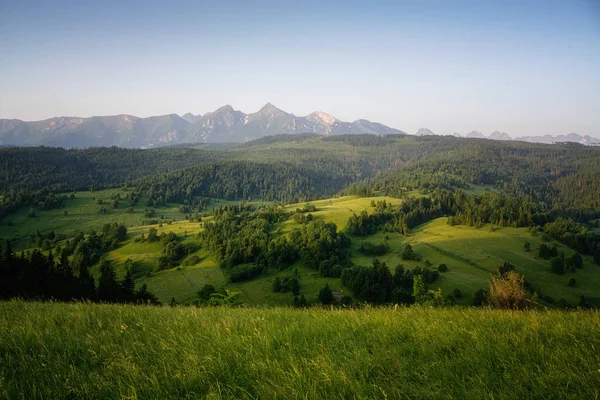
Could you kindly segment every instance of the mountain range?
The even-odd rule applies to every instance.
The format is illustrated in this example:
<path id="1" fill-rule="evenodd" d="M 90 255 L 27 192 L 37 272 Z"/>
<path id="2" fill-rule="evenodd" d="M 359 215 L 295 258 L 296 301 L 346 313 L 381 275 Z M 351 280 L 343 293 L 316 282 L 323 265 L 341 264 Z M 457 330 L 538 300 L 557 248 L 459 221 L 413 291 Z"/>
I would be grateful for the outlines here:
<path id="1" fill-rule="evenodd" d="M 0 119 L 0 146 L 36 146 L 40 145 L 71 148 L 75 147 L 112 146 L 142 148 L 193 143 L 209 143 L 242 142 L 270 135 L 305 133 L 314 133 L 324 135 L 351 134 L 407 134 L 402 131 L 379 123 L 361 119 L 346 123 L 324 112 L 316 111 L 306 116 L 298 116 L 285 112 L 268 102 L 257 112 L 246 114 L 227 105 L 205 115 L 188 113 L 181 116 L 172 114 L 142 118 L 125 114 L 110 116 L 96 116 L 87 118 L 75 117 L 57 117 L 39 121 L 25 121 L 14 119 Z M 566 135 L 525 136 L 512 139 L 507 133 L 496 131 L 487 137 L 477 130 L 463 135 L 454 132 L 453 136 L 472 138 L 484 138 L 497 140 L 515 140 L 540 143 L 575 142 L 587 145 L 600 145 L 600 139 L 573 133 Z M 421 128 L 414 134 L 418 136 L 436 135 L 428 128 Z"/>
<path id="2" fill-rule="evenodd" d="M 28 146 L 41 145 L 66 147 L 114 146 L 127 147 L 152 147 L 188 143 L 240 142 L 256 139 L 264 136 L 281 134 L 312 133 L 324 135 L 349 134 L 404 134 L 404 132 L 379 123 L 361 119 L 351 122 L 345 122 L 323 112 L 316 111 L 306 116 L 300 117 L 285 112 L 267 102 L 258 112 L 246 114 L 227 105 L 204 115 L 185 114 L 181 116 L 174 114 L 141 118 L 129 115 L 97 116 L 88 118 L 72 117 L 58 117 L 40 121 L 27 122 L 19 120 L 0 119 L 0 145 Z"/>
<path id="3" fill-rule="evenodd" d="M 566 135 L 558 135 L 554 136 L 550 135 L 538 136 L 526 136 L 513 138 L 504 132 L 495 131 L 488 136 L 486 136 L 482 133 L 475 130 L 463 135 L 456 132 L 450 135 L 457 137 L 473 138 L 497 140 L 510 140 L 537 143 L 551 144 L 565 142 L 573 142 L 591 146 L 600 146 L 600 139 L 595 138 L 588 135 L 580 135 L 575 133 L 571 133 Z M 427 128 L 421 128 L 413 135 L 418 136 L 437 135 Z"/>

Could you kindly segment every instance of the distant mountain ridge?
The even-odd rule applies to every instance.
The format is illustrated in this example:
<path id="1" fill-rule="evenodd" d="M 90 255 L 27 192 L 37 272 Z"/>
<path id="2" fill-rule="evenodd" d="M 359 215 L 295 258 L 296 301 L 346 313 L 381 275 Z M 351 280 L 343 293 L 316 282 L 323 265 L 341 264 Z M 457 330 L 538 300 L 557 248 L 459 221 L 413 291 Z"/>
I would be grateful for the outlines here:
<path id="1" fill-rule="evenodd" d="M 480 132 L 475 130 L 463 135 L 455 132 L 451 134 L 451 136 L 468 138 L 473 138 L 497 140 L 511 140 L 535 143 L 554 144 L 564 142 L 571 142 L 578 143 L 589 146 L 600 146 L 600 139 L 595 138 L 588 135 L 580 135 L 575 133 L 571 133 L 566 135 L 558 135 L 554 136 L 550 135 L 538 136 L 526 136 L 513 138 L 504 132 L 495 131 L 488 136 L 486 136 Z M 421 128 L 413 135 L 420 136 L 437 135 L 427 128 Z"/>
<path id="2" fill-rule="evenodd" d="M 117 146 L 131 148 L 141 148 L 199 143 L 243 142 L 271 135 L 309 133 L 324 135 L 353 134 L 407 134 L 402 131 L 377 122 L 360 119 L 350 122 L 345 122 L 321 111 L 316 111 L 304 116 L 295 116 L 268 103 L 256 112 L 247 114 L 235 109 L 230 105 L 226 105 L 204 115 L 188 113 L 181 115 L 171 114 L 142 118 L 125 114 L 84 118 L 78 117 L 57 117 L 39 121 L 24 121 L 16 119 L 0 119 L 0 146 L 49 146 L 70 148 L 79 147 Z M 571 142 L 596 146 L 600 145 L 600 140 L 588 135 L 583 136 L 575 133 L 565 135 L 525 136 L 512 139 L 507 133 L 496 131 L 487 136 L 475 130 L 463 136 L 453 132 L 452 136 L 498 140 L 513 140 L 551 144 L 559 142 Z M 437 135 L 428 128 L 421 128 L 414 135 L 419 136 Z"/>
<path id="3" fill-rule="evenodd" d="M 188 113 L 181 116 L 174 114 L 141 118 L 125 114 L 110 116 L 96 116 L 87 118 L 73 117 L 57 117 L 41 121 L 28 122 L 14 119 L 0 119 L 0 145 L 27 146 L 43 145 L 69 148 L 74 147 L 109 146 L 132 147 L 151 147 L 189 143 L 243 142 L 271 135 L 303 133 L 315 133 L 325 135 L 348 134 L 404 134 L 404 132 L 379 123 L 361 119 L 351 122 L 345 122 L 323 112 L 316 111 L 306 116 L 300 117 L 284 112 L 269 102 L 257 112 L 246 114 L 227 105 L 205 115 Z"/>
<path id="4" fill-rule="evenodd" d="M 593 146 L 600 146 L 600 139 L 595 138 L 588 135 L 582 135 L 574 133 L 571 133 L 566 135 L 559 135 L 553 136 L 549 135 L 539 136 L 527 136 L 516 138 L 515 140 L 527 142 L 543 143 L 550 144 L 558 143 L 563 142 L 572 142 L 579 143 L 584 145 Z"/>

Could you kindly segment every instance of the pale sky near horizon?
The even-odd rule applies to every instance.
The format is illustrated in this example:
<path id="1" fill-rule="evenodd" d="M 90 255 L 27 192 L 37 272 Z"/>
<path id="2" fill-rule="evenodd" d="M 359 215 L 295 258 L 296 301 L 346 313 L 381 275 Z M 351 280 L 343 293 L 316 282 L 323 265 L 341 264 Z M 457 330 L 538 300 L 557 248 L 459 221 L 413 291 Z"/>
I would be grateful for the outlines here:
<path id="1" fill-rule="evenodd" d="M 172 113 L 206 113 L 228 103 L 249 114 L 269 102 L 286 111 L 302 116 L 319 109 L 347 122 L 363 117 L 412 133 L 424 126 L 438 134 L 503 131 L 513 136 L 577 133 L 600 137 L 600 0 L 544 1 L 341 1 L 54 1 L 0 0 L 0 118 L 36 120 L 59 116 L 80 116 L 130 114 L 142 117 Z"/>

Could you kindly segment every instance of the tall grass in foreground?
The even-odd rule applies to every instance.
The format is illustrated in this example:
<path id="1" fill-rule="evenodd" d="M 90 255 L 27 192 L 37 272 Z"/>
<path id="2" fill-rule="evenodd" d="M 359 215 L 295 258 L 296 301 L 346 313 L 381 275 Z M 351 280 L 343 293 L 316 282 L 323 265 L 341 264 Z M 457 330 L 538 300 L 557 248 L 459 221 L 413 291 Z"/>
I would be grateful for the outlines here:
<path id="1" fill-rule="evenodd" d="M 12 301 L 0 303 L 0 398 L 18 399 L 147 398 L 221 397 L 228 398 L 504 398 L 509 399 L 598 398 L 600 391 L 600 314 L 596 312 L 519 312 L 470 309 L 385 308 L 350 311 L 339 310 L 249 309 L 158 307 L 118 305 L 31 303 Z"/>

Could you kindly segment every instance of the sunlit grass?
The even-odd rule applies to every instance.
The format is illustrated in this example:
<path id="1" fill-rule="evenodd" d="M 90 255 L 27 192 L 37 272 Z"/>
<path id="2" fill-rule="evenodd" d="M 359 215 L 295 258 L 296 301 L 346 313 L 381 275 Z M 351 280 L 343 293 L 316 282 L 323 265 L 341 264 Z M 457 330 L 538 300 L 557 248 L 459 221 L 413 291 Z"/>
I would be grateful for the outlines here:
<path id="1" fill-rule="evenodd" d="M 399 308 L 334 311 L 329 310 L 188 308 L 150 307 L 115 305 L 28 303 L 14 301 L 0 304 L 0 398 L 21 399 L 44 398 L 200 398 L 210 396 L 217 398 L 502 398 L 506 399 L 549 398 L 598 399 L 600 388 L 600 314 L 596 312 L 509 312 L 480 309 L 447 309 Z"/>

